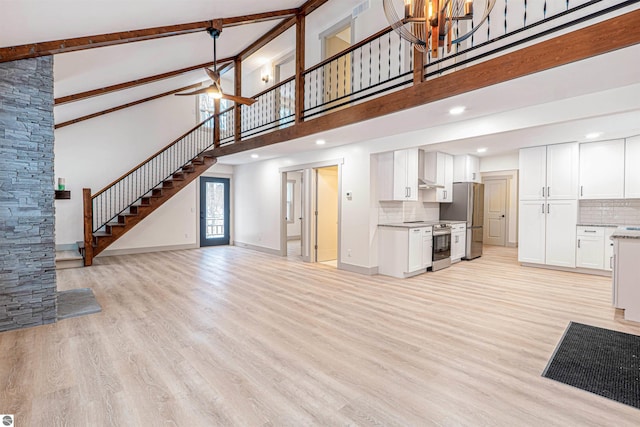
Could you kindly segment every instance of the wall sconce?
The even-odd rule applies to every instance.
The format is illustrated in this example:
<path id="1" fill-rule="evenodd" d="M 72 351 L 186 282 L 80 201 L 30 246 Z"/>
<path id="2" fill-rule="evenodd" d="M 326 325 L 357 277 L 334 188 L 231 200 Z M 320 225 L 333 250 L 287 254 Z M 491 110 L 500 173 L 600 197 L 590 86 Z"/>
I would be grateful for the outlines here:
<path id="1" fill-rule="evenodd" d="M 270 75 L 267 73 L 266 73 L 261 76 L 261 80 L 266 84 L 268 83 L 270 79 Z"/>
<path id="2" fill-rule="evenodd" d="M 262 67 L 261 74 L 261 79 L 265 85 L 266 84 L 271 80 L 271 68 L 269 65 L 265 65 Z"/>

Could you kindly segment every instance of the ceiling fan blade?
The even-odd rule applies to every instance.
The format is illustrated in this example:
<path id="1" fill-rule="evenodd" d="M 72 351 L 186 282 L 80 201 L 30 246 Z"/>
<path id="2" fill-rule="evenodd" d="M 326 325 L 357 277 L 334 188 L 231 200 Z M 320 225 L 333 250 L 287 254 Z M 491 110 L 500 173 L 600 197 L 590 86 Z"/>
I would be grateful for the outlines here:
<path id="1" fill-rule="evenodd" d="M 184 93 L 180 93 L 174 94 L 178 96 L 183 96 L 196 95 L 206 93 L 210 91 L 211 87 L 211 86 L 208 87 L 199 89 L 191 92 Z"/>
<path id="2" fill-rule="evenodd" d="M 228 95 L 223 93 L 221 98 L 233 101 L 240 104 L 249 105 L 249 106 L 256 102 L 256 100 L 252 98 L 240 97 L 241 96 Z"/>
<path id="3" fill-rule="evenodd" d="M 205 67 L 205 70 L 210 79 L 214 81 L 215 82 L 219 80 L 220 78 L 220 77 L 219 73 L 216 72 Z"/>

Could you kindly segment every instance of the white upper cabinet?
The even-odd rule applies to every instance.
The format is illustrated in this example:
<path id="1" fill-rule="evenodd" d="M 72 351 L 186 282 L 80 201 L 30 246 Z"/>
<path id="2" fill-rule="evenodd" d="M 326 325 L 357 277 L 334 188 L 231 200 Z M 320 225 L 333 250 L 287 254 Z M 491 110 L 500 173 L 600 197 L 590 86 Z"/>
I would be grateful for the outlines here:
<path id="1" fill-rule="evenodd" d="M 418 201 L 418 173 L 419 149 L 413 149 L 399 150 L 392 152 L 378 154 L 378 179 L 379 199 L 384 200 L 407 201 Z"/>
<path id="2" fill-rule="evenodd" d="M 539 200 L 544 198 L 546 194 L 546 163 L 547 161 L 546 146 L 536 147 L 521 149 L 519 157 L 519 194 L 520 200 Z"/>
<path id="3" fill-rule="evenodd" d="M 453 174 L 453 182 L 480 182 L 479 158 L 471 155 L 458 155 L 454 157 Z"/>
<path id="4" fill-rule="evenodd" d="M 453 175 L 454 163 L 453 156 L 449 154 L 438 152 L 424 152 L 424 179 L 430 185 L 438 186 L 435 188 L 431 188 L 424 192 L 424 197 L 423 201 L 428 202 L 452 203 Z"/>
<path id="5" fill-rule="evenodd" d="M 569 200 L 578 198 L 579 157 L 579 147 L 578 143 L 547 145 L 546 176 L 546 190 L 545 194 L 548 200 Z"/>
<path id="6" fill-rule="evenodd" d="M 625 171 L 625 198 L 640 198 L 640 135 L 626 139 Z"/>
<path id="7" fill-rule="evenodd" d="M 521 149 L 519 158 L 520 200 L 539 200 L 543 199 L 558 200 L 569 200 L 578 198 L 578 191 L 579 147 L 577 143 L 567 143 Z"/>
<path id="8" fill-rule="evenodd" d="M 584 143 L 580 145 L 580 199 L 622 199 L 625 195 L 624 191 L 625 169 L 625 140 L 616 140 L 588 143 Z"/>

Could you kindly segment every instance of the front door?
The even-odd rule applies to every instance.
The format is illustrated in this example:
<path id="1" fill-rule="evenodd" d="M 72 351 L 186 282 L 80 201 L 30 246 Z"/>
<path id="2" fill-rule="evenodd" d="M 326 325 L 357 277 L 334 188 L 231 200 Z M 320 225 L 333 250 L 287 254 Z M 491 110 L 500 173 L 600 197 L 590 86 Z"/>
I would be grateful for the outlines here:
<path id="1" fill-rule="evenodd" d="M 485 219 L 486 223 L 484 227 L 484 244 L 493 245 L 505 246 L 506 238 L 506 218 L 507 196 L 507 179 L 485 180 Z"/>
<path id="2" fill-rule="evenodd" d="M 228 245 L 230 242 L 230 228 L 229 224 L 230 214 L 230 180 L 227 178 L 220 178 L 200 177 L 200 246 Z"/>

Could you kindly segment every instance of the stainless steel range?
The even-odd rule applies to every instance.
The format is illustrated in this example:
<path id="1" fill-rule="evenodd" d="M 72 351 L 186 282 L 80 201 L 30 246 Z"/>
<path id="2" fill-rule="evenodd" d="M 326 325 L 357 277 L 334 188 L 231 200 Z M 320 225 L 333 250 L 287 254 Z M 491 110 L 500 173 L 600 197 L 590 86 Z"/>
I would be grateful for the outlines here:
<path id="1" fill-rule="evenodd" d="M 433 226 L 433 258 L 432 271 L 436 271 L 451 266 L 451 225 L 441 223 Z"/>

